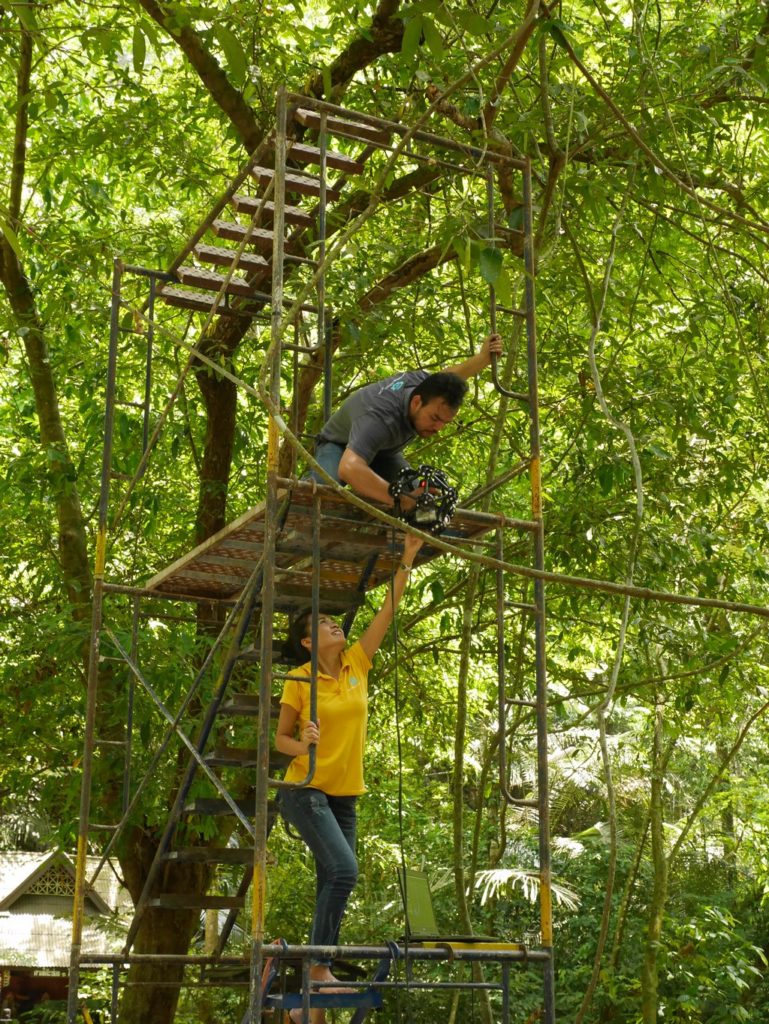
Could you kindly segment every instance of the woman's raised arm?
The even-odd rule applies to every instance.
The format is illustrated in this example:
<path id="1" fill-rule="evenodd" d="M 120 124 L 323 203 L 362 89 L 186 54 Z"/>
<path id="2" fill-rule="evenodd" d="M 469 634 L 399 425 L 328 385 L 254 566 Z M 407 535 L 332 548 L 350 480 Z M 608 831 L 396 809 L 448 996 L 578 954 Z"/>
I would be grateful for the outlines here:
<path id="1" fill-rule="evenodd" d="M 360 644 L 370 661 L 379 649 L 383 641 L 405 589 L 415 556 L 422 546 L 423 541 L 411 534 L 405 534 L 403 559 L 387 592 L 382 605 L 369 626 L 360 638 Z"/>

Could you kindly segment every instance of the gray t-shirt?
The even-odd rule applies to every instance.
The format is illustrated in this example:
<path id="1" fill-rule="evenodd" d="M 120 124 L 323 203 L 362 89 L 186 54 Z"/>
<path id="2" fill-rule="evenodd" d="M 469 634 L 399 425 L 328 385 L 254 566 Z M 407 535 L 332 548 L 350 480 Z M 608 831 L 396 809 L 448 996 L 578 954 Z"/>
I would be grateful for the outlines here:
<path id="1" fill-rule="evenodd" d="M 408 409 L 413 390 L 429 375 L 427 371 L 419 370 L 400 373 L 363 387 L 351 394 L 325 424 L 318 437 L 318 443 L 333 442 L 350 448 L 369 464 L 378 455 L 392 455 L 398 453 L 416 434 L 408 418 Z"/>

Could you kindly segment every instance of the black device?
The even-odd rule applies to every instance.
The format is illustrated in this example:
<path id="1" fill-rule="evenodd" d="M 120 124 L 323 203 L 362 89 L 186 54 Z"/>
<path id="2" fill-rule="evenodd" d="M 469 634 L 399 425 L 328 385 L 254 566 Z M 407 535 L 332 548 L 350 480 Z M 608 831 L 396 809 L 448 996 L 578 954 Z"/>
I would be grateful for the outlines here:
<path id="1" fill-rule="evenodd" d="M 427 532 L 439 535 L 450 523 L 458 502 L 458 494 L 455 488 L 451 486 L 445 474 L 440 469 L 423 463 L 416 468 L 404 467 L 389 485 L 389 493 L 394 499 L 395 514 L 409 524 Z M 416 503 L 414 508 L 407 511 L 402 510 L 401 498 L 404 494 L 411 497 Z"/>

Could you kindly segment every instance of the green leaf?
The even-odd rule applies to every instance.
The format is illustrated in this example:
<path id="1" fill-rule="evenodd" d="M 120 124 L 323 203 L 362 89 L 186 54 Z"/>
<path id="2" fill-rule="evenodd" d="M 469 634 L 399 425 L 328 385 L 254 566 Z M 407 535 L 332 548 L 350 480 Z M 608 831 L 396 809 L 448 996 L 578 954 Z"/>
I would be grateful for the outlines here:
<path id="1" fill-rule="evenodd" d="M 404 31 L 401 52 L 406 59 L 411 59 L 415 56 L 422 36 L 423 26 L 423 16 L 417 15 L 406 23 Z"/>
<path id="2" fill-rule="evenodd" d="M 144 68 L 146 57 L 146 38 L 141 28 L 137 24 L 133 29 L 132 51 L 133 68 L 136 74 L 141 74 Z"/>
<path id="3" fill-rule="evenodd" d="M 456 19 L 462 27 L 472 35 L 483 35 L 492 32 L 494 28 L 493 24 L 490 20 L 475 12 L 469 11 L 459 11 L 456 15 Z"/>
<path id="4" fill-rule="evenodd" d="M 5 237 L 12 250 L 13 250 L 19 261 L 22 261 L 22 254 L 17 235 L 13 231 L 4 219 L 0 216 L 0 230 Z"/>
<path id="5" fill-rule="evenodd" d="M 38 30 L 34 7 L 33 3 L 22 3 L 15 6 L 19 19 L 24 27 L 30 32 Z"/>
<path id="6" fill-rule="evenodd" d="M 155 52 L 155 54 L 159 56 L 161 52 L 161 40 L 155 23 L 145 19 L 142 23 L 142 30 L 152 46 Z"/>
<path id="7" fill-rule="evenodd" d="M 598 466 L 597 475 L 599 485 L 601 492 L 604 496 L 608 496 L 612 489 L 614 476 L 613 465 L 610 463 L 603 463 Z"/>
<path id="8" fill-rule="evenodd" d="M 491 285 L 495 285 L 502 269 L 503 256 L 501 250 L 488 247 L 481 250 L 479 263 L 481 274 L 485 281 Z"/>
<path id="9" fill-rule="evenodd" d="M 501 304 L 508 307 L 512 306 L 512 284 L 508 270 L 503 265 L 498 276 L 495 286 L 496 297 Z"/>
<path id="10" fill-rule="evenodd" d="M 442 38 L 434 22 L 424 17 L 423 22 L 423 32 L 427 46 L 435 59 L 440 61 L 443 57 L 445 52 Z"/>
<path id="11" fill-rule="evenodd" d="M 323 83 L 324 94 L 327 98 L 331 96 L 332 90 L 332 81 L 330 69 L 328 66 L 324 66 L 321 71 Z"/>
<path id="12" fill-rule="evenodd" d="M 461 236 L 455 236 L 452 240 L 452 244 L 458 256 L 462 268 L 465 273 L 469 272 L 471 264 L 471 244 L 469 238 Z"/>
<path id="13" fill-rule="evenodd" d="M 543 23 L 543 30 L 547 32 L 560 47 L 567 50 L 571 45 L 565 34 L 569 31 L 574 32 L 574 27 L 559 19 L 552 19 Z M 573 49 L 577 52 L 577 46 Z"/>
<path id="14" fill-rule="evenodd" d="M 523 206 L 518 206 L 513 208 L 507 218 L 508 226 L 513 230 L 522 230 L 524 221 L 524 211 Z"/>
<path id="15" fill-rule="evenodd" d="M 228 28 L 218 23 L 214 28 L 214 33 L 223 52 L 232 77 L 236 84 L 241 84 L 245 81 L 247 72 L 247 60 L 245 52 L 236 36 Z"/>

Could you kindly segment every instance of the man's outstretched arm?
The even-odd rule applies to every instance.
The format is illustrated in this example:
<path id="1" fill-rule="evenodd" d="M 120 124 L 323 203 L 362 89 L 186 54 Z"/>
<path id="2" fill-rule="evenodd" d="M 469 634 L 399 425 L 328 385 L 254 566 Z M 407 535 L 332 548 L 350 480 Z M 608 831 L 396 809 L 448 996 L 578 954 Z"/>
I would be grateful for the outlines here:
<path id="1" fill-rule="evenodd" d="M 387 481 L 372 470 L 366 461 L 348 446 L 341 457 L 338 471 L 340 480 L 348 485 L 354 491 L 362 497 L 377 501 L 387 506 L 392 506 L 394 502 L 388 491 L 389 486 Z"/>
<path id="2" fill-rule="evenodd" d="M 454 373 L 466 380 L 478 374 L 490 365 L 492 354 L 503 355 L 503 344 L 501 334 L 491 334 L 485 339 L 479 352 L 462 363 L 445 368 L 446 372 Z"/>
<path id="3" fill-rule="evenodd" d="M 388 507 L 393 507 L 395 502 L 389 491 L 389 485 L 387 481 L 372 470 L 362 457 L 348 447 L 344 452 L 340 461 L 338 473 L 340 481 L 347 484 L 356 493 L 362 497 L 379 502 Z M 400 504 L 403 511 L 408 511 L 415 506 L 415 502 L 407 493 L 400 496 Z"/>

